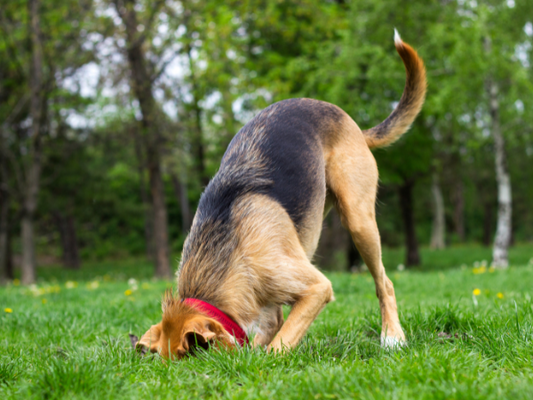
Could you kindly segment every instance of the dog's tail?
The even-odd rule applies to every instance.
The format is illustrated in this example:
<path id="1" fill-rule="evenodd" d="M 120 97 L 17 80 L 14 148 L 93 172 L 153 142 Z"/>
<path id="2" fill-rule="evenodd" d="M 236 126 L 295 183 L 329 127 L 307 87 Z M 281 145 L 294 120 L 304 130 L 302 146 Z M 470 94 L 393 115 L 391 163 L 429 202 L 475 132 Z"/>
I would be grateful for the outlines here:
<path id="1" fill-rule="evenodd" d="M 383 147 L 391 144 L 402 136 L 407 131 L 421 109 L 424 102 L 426 90 L 426 73 L 424 63 L 415 50 L 410 46 L 403 42 L 397 31 L 395 30 L 394 40 L 396 49 L 404 63 L 406 71 L 406 81 L 405 88 L 399 103 L 390 115 L 380 124 L 370 129 L 363 131 L 367 145 L 371 148 Z"/>

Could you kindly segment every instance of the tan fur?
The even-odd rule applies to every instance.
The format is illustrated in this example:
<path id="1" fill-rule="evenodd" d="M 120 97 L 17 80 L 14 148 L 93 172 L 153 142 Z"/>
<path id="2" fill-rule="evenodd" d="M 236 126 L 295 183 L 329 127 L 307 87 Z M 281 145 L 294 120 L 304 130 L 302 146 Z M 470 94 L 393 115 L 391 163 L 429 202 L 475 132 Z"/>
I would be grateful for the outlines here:
<path id="1" fill-rule="evenodd" d="M 363 131 L 367 145 L 371 148 L 375 148 L 387 146 L 393 143 L 401 137 L 409 128 L 420 111 L 423 105 L 425 97 L 427 84 L 426 81 L 426 71 L 423 62 L 414 49 L 406 43 L 397 38 L 400 40 L 394 42 L 396 49 L 403 61 L 406 71 L 406 84 L 400 101 L 395 109 L 387 119 L 377 126 L 368 130 Z"/>
<path id="2" fill-rule="evenodd" d="M 185 304 L 167 292 L 163 301 L 163 315 L 162 322 L 152 326 L 141 338 L 136 347 L 146 347 L 152 352 L 157 352 L 166 358 L 173 358 L 180 359 L 191 353 L 196 346 L 206 348 L 210 343 L 225 348 L 230 348 L 235 346 L 234 340 L 229 333 L 225 331 L 220 323 L 204 315 L 193 308 Z"/>
<path id="3" fill-rule="evenodd" d="M 311 262 L 320 234 L 323 218 L 331 207 L 335 206 L 374 279 L 382 317 L 382 337 L 404 342 L 405 337 L 399 322 L 393 285 L 386 275 L 381 259 L 380 237 L 375 218 L 375 204 L 378 180 L 378 169 L 370 148 L 389 144 L 405 132 L 422 106 L 425 90 L 425 70 L 422 62 L 413 49 L 403 42 L 395 44 L 406 66 L 407 74 L 406 88 L 398 107 L 384 123 L 363 133 L 354 121 L 338 107 L 311 99 L 300 100 L 322 117 L 320 124 L 320 138 L 316 140 L 321 159 L 310 162 L 310 168 L 322 168 L 323 177 L 316 178 L 323 197 L 310 199 L 310 205 L 301 225 L 297 227 L 283 206 L 267 195 L 255 193 L 245 194 L 232 204 L 227 222 L 211 221 L 197 214 L 186 243 L 178 281 L 178 297 L 168 295 L 164 298 L 162 323 L 152 326 L 138 344 L 167 357 L 184 357 L 195 344 L 204 347 L 211 343 L 227 348 L 235 346 L 233 339 L 218 322 L 183 304 L 182 299 L 201 292 L 204 300 L 213 304 L 235 321 L 250 335 L 255 335 L 252 345 L 265 346 L 277 351 L 295 346 L 327 303 L 334 299 L 331 283 Z M 265 165 L 261 149 L 252 143 L 241 139 L 225 155 L 224 159 L 234 156 L 242 159 L 228 167 L 221 179 L 237 179 L 246 175 L 246 169 L 252 165 L 256 173 L 253 178 L 260 182 Z M 287 320 L 283 321 L 282 307 L 285 303 L 292 308 Z M 262 126 L 256 126 L 251 137 L 258 138 L 263 134 Z M 209 232 L 211 242 L 203 240 Z M 207 247 L 214 241 L 220 245 Z"/>

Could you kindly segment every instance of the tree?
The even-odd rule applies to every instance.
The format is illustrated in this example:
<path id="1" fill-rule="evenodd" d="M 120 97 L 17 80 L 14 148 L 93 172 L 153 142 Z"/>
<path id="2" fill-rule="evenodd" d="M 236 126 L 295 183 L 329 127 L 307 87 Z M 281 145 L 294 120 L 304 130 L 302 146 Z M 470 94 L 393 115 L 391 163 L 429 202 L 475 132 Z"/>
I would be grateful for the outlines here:
<path id="1" fill-rule="evenodd" d="M 433 198 L 434 216 L 432 226 L 432 232 L 430 246 L 433 249 L 441 249 L 445 248 L 445 217 L 443 199 L 441 188 L 439 182 L 438 172 L 434 171 L 432 175 L 432 183 L 431 190 Z"/>
<path id="2" fill-rule="evenodd" d="M 139 23 L 137 13 L 135 9 L 136 0 L 114 0 L 115 7 L 124 25 L 126 37 L 126 52 L 131 74 L 131 83 L 132 91 L 137 99 L 142 116 L 141 127 L 146 154 L 146 161 L 149 173 L 150 190 L 152 202 L 153 227 L 155 259 L 155 276 L 162 278 L 171 278 L 172 272 L 169 261 L 168 232 L 167 210 L 166 206 L 163 179 L 161 168 L 162 132 L 160 121 L 162 116 L 153 94 L 152 87 L 155 76 L 155 71 L 151 71 L 150 65 L 146 59 L 144 47 L 147 33 L 151 30 L 153 21 L 161 6 L 161 1 L 153 5 L 150 9 L 148 18 L 144 24 Z"/>

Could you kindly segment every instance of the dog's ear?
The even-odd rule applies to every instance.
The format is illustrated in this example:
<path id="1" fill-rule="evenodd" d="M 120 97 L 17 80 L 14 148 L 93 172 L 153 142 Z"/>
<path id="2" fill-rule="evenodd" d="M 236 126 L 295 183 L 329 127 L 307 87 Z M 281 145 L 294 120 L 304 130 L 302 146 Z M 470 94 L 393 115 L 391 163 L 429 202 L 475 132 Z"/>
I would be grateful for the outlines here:
<path id="1" fill-rule="evenodd" d="M 227 347 L 232 345 L 232 339 L 228 333 L 224 329 L 221 324 L 214 320 L 204 317 L 200 317 L 188 322 L 184 327 L 181 347 L 187 352 L 193 352 L 195 348 L 200 347 L 204 349 L 208 349 L 210 345 L 214 344 L 214 345 Z"/>
<path id="2" fill-rule="evenodd" d="M 162 330 L 162 323 L 158 323 L 157 325 L 152 325 L 150 329 L 143 335 L 137 344 L 135 348 L 139 348 L 146 347 L 153 353 L 157 352 L 160 347 L 161 347 L 160 342 Z"/>

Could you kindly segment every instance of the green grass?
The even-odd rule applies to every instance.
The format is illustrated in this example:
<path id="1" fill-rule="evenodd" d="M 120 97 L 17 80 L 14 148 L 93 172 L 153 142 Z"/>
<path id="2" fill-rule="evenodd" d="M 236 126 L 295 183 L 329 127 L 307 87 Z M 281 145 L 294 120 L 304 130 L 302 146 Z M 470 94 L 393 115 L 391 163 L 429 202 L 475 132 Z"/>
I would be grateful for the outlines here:
<path id="1" fill-rule="evenodd" d="M 514 266 L 507 270 L 474 274 L 471 267 L 423 272 L 390 270 L 389 275 L 395 285 L 401 320 L 410 345 L 398 351 L 386 351 L 379 346 L 380 316 L 370 274 L 329 274 L 334 286 L 337 300 L 326 307 L 300 345 L 290 353 L 282 356 L 246 349 L 231 353 L 210 351 L 184 361 L 166 364 L 156 356 L 141 358 L 131 351 L 128 333 L 143 334 L 160 316 L 159 299 L 170 283 L 150 280 L 150 266 L 132 261 L 123 263 L 105 263 L 90 265 L 78 272 L 65 272 L 52 268 L 39 271 L 41 282 L 33 289 L 16 286 L 0 287 L 0 398 L 5 399 L 137 399 L 251 398 L 270 399 L 348 399 L 353 398 L 386 399 L 531 399 L 533 390 L 533 265 Z M 131 287 L 127 280 L 132 277 L 139 279 L 138 289 L 128 296 L 124 293 Z M 75 279 L 78 285 L 70 290 L 66 286 L 66 279 Z M 441 251 L 442 258 L 453 259 L 452 255 Z M 472 296 L 475 288 L 481 291 L 480 296 Z M 443 331 L 448 337 L 438 337 Z"/>
<path id="2" fill-rule="evenodd" d="M 438 270 L 452 268 L 456 268 L 466 264 L 470 266 L 476 261 L 480 262 L 484 260 L 489 263 L 492 258 L 492 247 L 485 247 L 478 244 L 465 244 L 463 245 L 457 245 L 441 250 L 433 250 L 427 247 L 420 247 L 421 264 L 416 270 Z M 519 243 L 509 249 L 509 260 L 512 265 L 526 265 L 533 256 L 533 243 Z M 389 248 L 385 247 L 383 250 L 383 264 L 390 269 L 400 264 L 405 263 L 405 250 L 403 247 L 399 248 Z"/>

